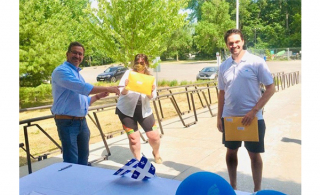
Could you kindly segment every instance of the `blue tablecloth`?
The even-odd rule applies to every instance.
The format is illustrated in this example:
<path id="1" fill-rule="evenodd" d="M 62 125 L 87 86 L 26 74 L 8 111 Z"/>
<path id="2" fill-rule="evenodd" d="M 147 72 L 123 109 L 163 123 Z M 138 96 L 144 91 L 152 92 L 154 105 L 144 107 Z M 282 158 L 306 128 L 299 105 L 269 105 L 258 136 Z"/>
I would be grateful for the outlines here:
<path id="1" fill-rule="evenodd" d="M 181 181 L 159 177 L 155 177 L 145 181 L 137 181 L 131 178 L 130 175 L 126 176 L 116 176 L 112 174 L 116 171 L 115 170 L 72 164 L 72 166 L 59 172 L 60 169 L 69 165 L 71 163 L 56 163 L 24 177 L 20 178 L 19 186 L 21 195 L 39 195 L 43 194 L 50 195 L 68 195 L 72 194 L 87 195 L 117 195 L 121 194 L 140 195 L 174 195 Z M 236 191 L 237 195 L 248 195 L 251 193 Z"/>

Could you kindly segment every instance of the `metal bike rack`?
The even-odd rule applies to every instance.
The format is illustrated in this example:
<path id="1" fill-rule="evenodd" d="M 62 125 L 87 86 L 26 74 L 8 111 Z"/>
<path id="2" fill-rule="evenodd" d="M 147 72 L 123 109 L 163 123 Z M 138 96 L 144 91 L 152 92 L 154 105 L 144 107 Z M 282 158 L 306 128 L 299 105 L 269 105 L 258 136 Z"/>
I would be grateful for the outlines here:
<path id="1" fill-rule="evenodd" d="M 195 104 L 195 97 L 198 97 L 203 108 L 208 107 L 211 116 L 215 116 L 212 112 L 210 106 L 212 103 L 211 93 L 210 89 L 215 88 L 217 94 L 218 96 L 218 89 L 215 82 L 207 82 L 209 83 L 204 83 L 189 85 L 175 87 L 159 88 L 157 91 L 157 97 L 152 100 L 153 105 L 161 133 L 160 136 L 164 134 L 162 123 L 162 121 L 165 117 L 162 108 L 161 101 L 169 98 L 183 126 L 188 127 L 196 123 L 198 120 Z M 19 121 L 19 125 L 23 125 L 25 143 L 19 143 L 19 148 L 23 149 L 26 152 L 28 168 L 29 173 L 32 173 L 31 158 L 41 160 L 46 159 L 49 153 L 35 157 L 30 153 L 30 148 L 28 134 L 28 128 L 34 126 L 38 128 L 52 142 L 62 151 L 62 147 L 37 123 L 39 121 L 53 119 L 54 115 L 49 115 L 45 116 L 39 117 Z M 96 160 L 90 161 L 89 164 L 101 161 L 107 159 L 111 153 L 107 143 L 106 139 L 113 137 L 113 134 L 106 136 L 103 132 L 98 116 L 98 114 L 108 108 L 115 108 L 117 103 L 112 103 L 99 106 L 89 107 L 89 111 L 93 112 L 93 118 L 89 112 L 87 115 L 98 129 L 108 155 Z M 272 75 L 274 79 L 277 91 L 281 89 L 283 90 L 287 87 L 300 83 L 300 74 L 299 70 L 294 72 L 286 73 L 282 72 L 274 73 Z M 186 98 L 188 105 L 188 110 L 183 112 L 180 108 L 175 96 L 180 94 L 186 94 Z M 190 113 L 193 109 L 193 115 L 195 119 L 193 122 L 187 124 L 182 116 L 187 112 Z M 51 105 L 45 106 L 30 108 L 20 109 L 20 112 L 42 109 L 50 109 Z M 117 96 L 111 96 L 106 98 L 102 98 L 102 100 L 109 99 L 113 99 L 117 102 Z M 174 90 L 179 88 L 184 88 L 183 92 L 174 92 Z M 149 142 L 147 141 L 140 132 L 141 139 L 146 142 Z M 205 85 L 208 87 L 198 87 L 201 85 Z M 118 130 L 122 134 L 125 130 Z M 207 91 L 208 97 L 206 96 L 205 91 Z"/>
<path id="2" fill-rule="evenodd" d="M 170 94 L 177 94 L 172 91 L 183 88 L 184 88 L 184 90 L 188 104 L 188 108 L 190 108 L 186 111 L 182 112 L 179 106 L 177 107 L 178 113 L 180 113 L 182 115 L 186 113 L 190 113 L 192 110 L 191 106 L 191 102 L 188 91 L 192 90 L 191 87 L 196 90 L 198 86 L 205 85 L 208 87 L 208 92 L 209 100 L 210 104 L 212 104 L 212 100 L 210 92 L 210 85 L 216 86 L 216 82 L 214 81 L 210 81 L 212 82 L 207 82 L 203 83 L 188 85 L 172 87 L 167 87 L 158 89 L 157 92 L 157 96 L 164 96 L 168 93 L 162 94 L 159 93 L 168 92 L 168 90 Z M 161 121 L 164 117 L 165 119 L 162 109 L 161 100 L 165 99 L 166 98 L 161 98 L 160 100 L 158 97 L 157 102 L 159 106 L 159 110 L 158 110 L 160 114 L 158 120 L 160 120 Z M 201 103 L 202 107 L 206 107 L 205 106 L 199 93 L 198 91 L 198 96 Z M 176 98 L 173 96 L 171 101 L 172 101 L 176 102 Z M 173 104 L 177 105 L 179 104 L 175 103 Z M 161 118 L 160 116 L 161 114 Z"/>
<path id="3" fill-rule="evenodd" d="M 183 126 L 188 127 L 192 125 L 197 123 L 198 120 L 195 106 L 194 95 L 195 93 L 199 98 L 199 100 L 202 101 L 200 93 L 201 92 L 206 103 L 206 105 L 204 106 L 203 102 L 201 102 L 202 106 L 203 107 L 207 107 L 208 108 L 211 115 L 211 116 L 215 116 L 214 115 L 211 110 L 209 102 L 205 94 L 204 90 L 208 90 L 209 95 L 210 93 L 210 88 L 215 88 L 217 92 L 217 88 L 218 87 L 214 86 L 209 87 L 197 88 L 193 90 L 173 93 L 170 90 L 170 93 L 161 95 L 156 97 L 153 101 L 153 103 L 156 115 L 157 116 L 161 134 L 164 134 L 163 128 L 161 122 L 161 120 L 159 120 L 160 115 L 156 103 L 158 101 L 169 98 L 179 118 L 183 125 Z M 186 123 L 182 116 L 184 113 L 180 110 L 177 102 L 174 97 L 175 95 L 186 94 L 184 93 L 188 94 L 188 99 L 190 96 L 191 100 L 188 103 L 190 107 L 192 104 L 192 109 L 194 113 L 195 120 L 194 121 L 190 123 Z"/>
<path id="4" fill-rule="evenodd" d="M 34 126 L 38 127 L 38 129 L 48 137 L 62 152 L 62 147 L 44 130 L 39 126 L 41 125 L 35 124 L 31 124 L 31 123 L 43 120 L 50 119 L 54 117 L 53 115 L 49 115 L 47 116 L 34 118 L 25 120 L 19 121 L 19 125 L 27 124 L 24 127 L 23 125 L 24 132 L 24 136 L 26 149 L 25 149 L 27 157 L 28 170 L 29 174 L 32 173 L 31 161 L 31 157 L 33 157 L 30 153 L 30 149 L 28 135 L 28 127 Z"/>

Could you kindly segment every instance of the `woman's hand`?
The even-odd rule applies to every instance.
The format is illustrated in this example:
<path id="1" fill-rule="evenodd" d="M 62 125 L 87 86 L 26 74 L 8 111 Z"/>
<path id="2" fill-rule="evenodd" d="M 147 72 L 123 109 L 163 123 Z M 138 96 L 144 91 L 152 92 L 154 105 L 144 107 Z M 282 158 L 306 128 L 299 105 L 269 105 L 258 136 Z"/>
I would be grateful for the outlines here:
<path id="1" fill-rule="evenodd" d="M 153 98 L 153 91 L 155 90 L 156 86 L 154 85 L 152 85 L 151 95 L 147 95 L 148 98 L 151 99 Z"/>
<path id="2" fill-rule="evenodd" d="M 125 88 L 124 87 L 121 93 L 123 95 L 124 95 L 128 94 L 128 90 Z M 125 87 L 128 85 L 129 81 L 127 78 L 125 81 Z"/>

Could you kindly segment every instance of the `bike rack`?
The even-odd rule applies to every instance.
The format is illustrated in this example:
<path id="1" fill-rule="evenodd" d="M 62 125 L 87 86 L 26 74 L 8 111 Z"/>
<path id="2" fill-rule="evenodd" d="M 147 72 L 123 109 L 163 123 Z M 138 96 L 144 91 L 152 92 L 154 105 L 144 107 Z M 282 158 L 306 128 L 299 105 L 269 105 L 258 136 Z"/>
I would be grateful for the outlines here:
<path id="1" fill-rule="evenodd" d="M 54 115 L 49 115 L 41 117 L 40 117 L 19 121 L 19 125 L 27 124 L 23 126 L 25 143 L 21 143 L 19 144 L 19 148 L 21 148 L 26 152 L 28 169 L 29 174 L 32 173 L 31 158 L 36 159 L 39 161 L 43 159 L 46 159 L 49 154 L 55 153 L 56 152 L 52 152 L 41 155 L 40 156 L 36 158 L 32 155 L 31 155 L 29 142 L 28 133 L 28 128 L 34 126 L 35 126 L 50 139 L 50 141 L 54 143 L 60 151 L 62 154 L 62 148 L 45 130 L 38 124 L 30 124 L 32 123 L 53 118 L 54 118 Z M 43 106 L 31 108 L 20 109 L 19 112 L 29 111 L 33 110 L 44 109 L 49 109 L 53 106 L 51 105 L 46 105 L 48 106 Z M 89 114 L 88 115 L 89 117 L 96 126 L 97 126 L 97 124 Z M 88 162 L 90 166 L 93 162 L 97 162 L 100 160 L 95 160 Z M 94 107 L 90 108 L 89 107 L 89 111 L 95 109 Z M 110 99 L 115 97 L 108 97 L 104 99 Z M 25 144 L 26 148 L 23 147 Z"/>
<path id="2" fill-rule="evenodd" d="M 215 88 L 218 95 L 218 89 L 215 82 L 207 82 L 209 83 L 204 83 L 174 87 L 163 88 L 157 89 L 157 97 L 152 100 L 155 112 L 158 122 L 161 133 L 160 136 L 164 134 L 163 127 L 161 122 L 164 117 L 162 109 L 161 100 L 169 98 L 173 106 L 183 125 L 183 126 L 188 127 L 192 125 L 197 123 L 198 119 L 195 106 L 194 95 L 196 94 L 200 101 L 203 108 L 207 107 L 212 117 L 215 116 L 212 112 L 210 106 L 212 104 L 211 97 L 210 89 Z M 45 116 L 39 117 L 19 121 L 19 125 L 27 124 L 23 126 L 25 143 L 20 143 L 18 148 L 21 148 L 26 152 L 28 169 L 29 173 L 32 173 L 31 158 L 41 160 L 46 159 L 49 153 L 35 157 L 30 153 L 30 148 L 28 134 L 28 127 L 34 126 L 38 128 L 41 132 L 45 134 L 48 139 L 54 143 L 57 147 L 62 153 L 62 148 L 40 125 L 34 122 L 55 118 L 53 115 L 49 115 Z M 87 115 L 94 124 L 98 129 L 100 133 L 101 138 L 107 151 L 108 155 L 105 156 L 96 160 L 90 161 L 89 165 L 103 160 L 107 160 L 111 153 L 105 138 L 109 138 L 113 137 L 113 134 L 107 136 L 103 133 L 97 113 L 104 111 L 103 109 L 108 108 L 116 107 L 116 102 L 111 104 L 106 104 L 101 106 L 89 107 L 89 111 L 95 110 L 97 111 L 93 111 L 94 118 L 89 113 Z M 287 73 L 281 72 L 272 74 L 276 85 L 277 91 L 279 91 L 281 86 L 282 91 L 287 87 L 300 83 L 300 71 Z M 186 97 L 188 104 L 188 110 L 182 113 L 176 100 L 175 95 L 186 93 Z M 192 109 L 195 120 L 193 122 L 186 124 L 182 116 L 186 112 L 190 113 Z M 20 112 L 42 109 L 50 109 L 51 105 L 45 106 L 30 108 L 20 109 Z M 110 99 L 114 99 L 117 103 L 117 96 L 111 96 L 106 98 L 102 98 L 101 100 Z M 184 92 L 173 92 L 173 90 L 179 88 L 184 88 Z M 140 132 L 141 137 L 145 142 L 149 142 L 147 141 Z M 209 98 L 209 102 L 205 93 L 206 89 Z M 197 87 L 200 85 L 207 85 L 207 87 Z M 166 94 L 160 94 L 160 92 L 169 92 Z M 200 93 L 202 94 L 204 101 L 203 103 Z M 123 130 L 119 130 L 121 134 L 125 131 Z M 194 89 L 190 90 L 189 87 L 194 87 Z M 158 103 L 160 110 L 158 108 L 157 103 Z M 213 86 L 209 85 L 213 84 Z"/>
<path id="3" fill-rule="evenodd" d="M 184 88 L 186 94 L 186 98 L 188 103 L 188 107 L 190 109 L 184 112 L 181 112 L 179 106 L 177 107 L 178 113 L 182 114 L 189 113 L 192 111 L 190 100 L 189 93 L 186 93 L 191 90 L 188 88 L 192 87 L 197 90 L 197 86 L 203 85 L 207 85 L 207 87 L 209 87 L 212 83 L 214 87 L 215 85 L 216 87 L 216 82 L 214 81 L 210 81 L 212 82 L 207 82 L 196 84 L 180 86 L 173 87 L 169 87 L 161 88 L 157 90 L 157 96 L 165 95 L 168 93 L 162 94 L 160 94 L 160 92 L 162 93 L 167 91 L 171 94 L 175 93 L 172 91 L 180 88 Z M 158 120 L 160 120 L 160 121 L 164 118 L 165 118 L 162 110 L 161 99 L 158 99 L 157 101 L 159 106 L 159 110 L 157 111 L 160 111 L 161 117 L 159 116 Z M 210 92 L 210 88 L 208 88 L 209 103 L 212 104 L 212 101 Z M 205 106 L 202 101 L 201 97 L 198 93 L 198 96 L 200 100 L 202 106 L 205 107 Z M 176 102 L 175 98 L 173 95 L 173 101 Z M 174 104 L 178 105 L 176 103 Z"/>
<path id="4" fill-rule="evenodd" d="M 31 161 L 31 157 L 35 158 L 30 154 L 29 140 L 28 137 L 28 127 L 35 126 L 49 138 L 60 150 L 61 151 L 62 151 L 62 147 L 46 132 L 39 126 L 41 125 L 36 124 L 32 124 L 30 123 L 38 121 L 48 119 L 55 117 L 53 115 L 49 115 L 47 116 L 34 118 L 25 120 L 19 121 L 19 125 L 27 124 L 24 127 L 23 125 L 26 149 L 25 149 L 27 157 L 28 170 L 29 174 L 32 173 Z"/>
<path id="5" fill-rule="evenodd" d="M 272 73 L 274 80 L 276 91 L 279 91 L 281 85 L 281 90 L 285 90 L 284 89 L 294 85 L 300 83 L 300 72 L 298 71 L 294 71 L 296 72 L 283 73 L 285 72 Z"/>
<path id="6" fill-rule="evenodd" d="M 172 91 L 171 90 L 169 94 L 164 94 L 156 97 L 153 101 L 153 103 L 156 115 L 158 119 L 159 127 L 162 135 L 163 134 L 164 134 L 163 128 L 161 122 L 161 120 L 159 120 L 160 115 L 156 104 L 157 100 L 159 102 L 160 100 L 169 98 L 183 126 L 188 127 L 192 125 L 197 123 L 198 120 L 196 111 L 194 98 L 194 94 L 197 94 L 198 97 L 201 102 L 202 106 L 203 107 L 208 107 L 211 116 L 214 116 L 211 110 L 209 102 L 207 98 L 206 97 L 204 90 L 208 90 L 209 91 L 208 93 L 210 94 L 210 88 L 216 88 L 216 92 L 218 87 L 214 86 L 208 87 L 199 88 L 189 91 L 189 90 L 181 92 L 172 93 Z M 184 94 L 184 93 L 188 94 L 188 99 L 190 95 L 191 101 L 187 101 L 191 107 L 190 102 L 191 102 L 192 106 L 192 111 L 193 109 L 195 119 L 194 121 L 190 123 L 186 123 L 182 116 L 184 113 L 180 110 L 177 102 L 174 97 L 176 95 Z M 200 92 L 202 92 L 203 97 L 206 103 L 206 105 L 204 106 L 204 105 L 200 96 Z"/>

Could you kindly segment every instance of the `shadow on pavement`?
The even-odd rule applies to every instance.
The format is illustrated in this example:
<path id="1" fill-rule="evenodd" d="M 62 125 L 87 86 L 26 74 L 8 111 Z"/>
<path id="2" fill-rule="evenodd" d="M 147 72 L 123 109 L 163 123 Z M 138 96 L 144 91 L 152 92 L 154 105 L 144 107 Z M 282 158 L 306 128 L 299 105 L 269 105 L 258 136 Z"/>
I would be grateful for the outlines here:
<path id="1" fill-rule="evenodd" d="M 287 138 L 288 137 L 283 137 L 281 141 L 284 142 L 291 142 L 296 143 L 300 145 L 301 145 L 301 140 L 297 139 Z"/>

